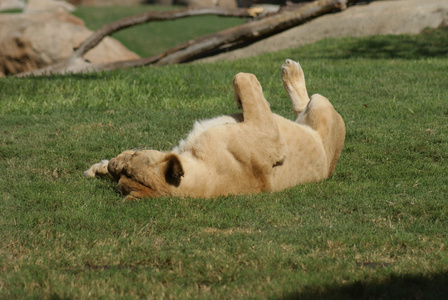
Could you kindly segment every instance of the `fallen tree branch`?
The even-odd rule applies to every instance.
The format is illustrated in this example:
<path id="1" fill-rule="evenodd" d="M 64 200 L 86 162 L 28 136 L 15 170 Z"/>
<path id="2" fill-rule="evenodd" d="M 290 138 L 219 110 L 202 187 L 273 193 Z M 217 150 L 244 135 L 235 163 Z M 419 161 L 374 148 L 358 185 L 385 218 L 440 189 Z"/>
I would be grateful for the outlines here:
<path id="1" fill-rule="evenodd" d="M 158 65 L 166 65 L 191 61 L 197 58 L 207 56 L 217 51 L 224 51 L 242 45 L 251 43 L 296 26 L 336 9 L 345 9 L 346 0 L 317 0 L 298 8 L 266 17 L 259 20 L 247 23 L 185 42 L 155 56 L 133 60 L 99 64 L 89 64 L 82 59 L 82 55 L 97 44 L 107 35 L 121 29 L 134 25 L 156 20 L 167 20 L 195 15 L 216 14 L 231 16 L 230 12 L 217 9 L 182 10 L 160 15 L 152 13 L 146 13 L 120 20 L 104 26 L 87 39 L 73 54 L 67 61 L 41 69 L 16 75 L 19 77 L 32 75 L 36 76 L 56 74 L 90 72 L 129 68 L 153 64 Z M 239 16 L 253 16 L 261 12 L 244 9 L 234 10 L 233 16 L 240 14 Z"/>
<path id="2" fill-rule="evenodd" d="M 120 68 L 120 63 L 122 63 L 128 67 L 136 66 L 141 64 L 145 65 L 151 63 L 160 59 L 160 55 L 153 57 L 155 58 L 138 59 L 133 63 L 115 62 L 104 64 L 93 65 L 85 62 L 82 58 L 86 53 L 100 43 L 106 36 L 126 28 L 150 22 L 172 20 L 195 16 L 214 15 L 224 17 L 231 17 L 252 18 L 263 15 L 265 9 L 259 8 L 248 8 L 224 9 L 216 7 L 217 8 L 189 8 L 162 12 L 158 11 L 145 12 L 140 14 L 121 19 L 103 26 L 86 39 L 72 54 L 67 60 L 39 69 L 33 71 L 16 74 L 15 77 L 34 76 L 38 76 L 54 74 L 77 73 L 85 71 L 88 72 L 96 71 L 98 69 L 111 70 L 116 68 Z M 110 67 L 105 66 L 110 64 Z"/>
<path id="3" fill-rule="evenodd" d="M 184 48 L 179 46 L 180 50 L 171 53 L 163 56 L 160 60 L 155 63 L 158 65 L 165 65 L 186 62 L 202 56 L 208 52 L 219 48 L 221 49 L 234 47 L 240 44 L 245 44 L 252 43 L 304 23 L 309 20 L 329 12 L 345 4 L 345 0 L 318 0 L 293 10 L 273 15 L 260 20 L 248 23 L 221 31 L 217 33 L 207 35 L 183 44 Z"/>
<path id="4" fill-rule="evenodd" d="M 251 18 L 256 16 L 262 11 L 251 9 L 232 9 L 210 8 L 188 8 L 179 10 L 158 12 L 158 11 L 145 12 L 140 14 L 124 18 L 109 24 L 105 25 L 96 31 L 75 50 L 70 59 L 75 60 L 83 56 L 88 51 L 94 47 L 105 37 L 120 30 L 133 26 L 155 21 L 159 21 L 172 20 L 195 16 L 212 15 L 227 17 L 240 17 Z"/>

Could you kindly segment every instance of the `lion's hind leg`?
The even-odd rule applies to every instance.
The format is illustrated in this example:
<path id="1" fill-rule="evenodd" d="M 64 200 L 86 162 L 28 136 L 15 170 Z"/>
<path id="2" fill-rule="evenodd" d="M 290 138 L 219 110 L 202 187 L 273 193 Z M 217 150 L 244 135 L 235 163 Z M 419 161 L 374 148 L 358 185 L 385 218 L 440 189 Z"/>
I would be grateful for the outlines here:
<path id="1" fill-rule="evenodd" d="M 299 63 L 294 61 L 288 58 L 282 66 L 282 79 L 284 87 L 289 96 L 295 112 L 297 117 L 305 109 L 309 101 L 309 97 L 307 92 L 304 73 Z"/>
<path id="2" fill-rule="evenodd" d="M 328 176 L 331 176 L 335 168 L 343 147 L 345 139 L 345 124 L 342 118 L 332 105 L 328 99 L 318 94 L 314 94 L 303 112 L 297 117 L 297 123 L 307 125 L 316 131 L 321 137 L 328 161 Z"/>

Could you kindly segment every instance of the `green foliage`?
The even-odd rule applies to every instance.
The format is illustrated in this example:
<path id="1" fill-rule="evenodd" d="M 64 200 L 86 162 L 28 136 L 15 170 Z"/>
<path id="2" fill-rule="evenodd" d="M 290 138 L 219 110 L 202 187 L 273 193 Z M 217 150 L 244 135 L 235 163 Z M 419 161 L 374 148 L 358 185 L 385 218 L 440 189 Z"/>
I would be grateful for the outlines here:
<path id="1" fill-rule="evenodd" d="M 360 299 L 369 298 L 400 299 L 444 299 L 448 291 L 448 266 L 447 235 L 448 222 L 447 133 L 448 109 L 445 97 L 448 66 L 448 30 L 442 29 L 417 35 L 328 40 L 304 47 L 231 62 L 181 65 L 159 68 L 153 67 L 86 75 L 56 76 L 45 78 L 5 78 L 0 83 L 0 227 L 0 299 L 48 298 L 102 298 L 107 299 L 130 298 L 247 298 Z M 130 148 L 169 149 L 190 130 L 193 120 L 236 112 L 231 84 L 233 75 L 241 71 L 257 74 L 273 111 L 291 118 L 293 114 L 280 80 L 280 67 L 286 57 L 299 60 L 304 68 L 310 93 L 321 93 L 329 98 L 344 118 L 347 128 L 346 144 L 334 176 L 326 181 L 299 186 L 277 193 L 223 197 L 211 200 L 167 198 L 149 199 L 133 202 L 123 202 L 114 184 L 106 180 L 83 178 L 82 174 L 91 164 Z"/>

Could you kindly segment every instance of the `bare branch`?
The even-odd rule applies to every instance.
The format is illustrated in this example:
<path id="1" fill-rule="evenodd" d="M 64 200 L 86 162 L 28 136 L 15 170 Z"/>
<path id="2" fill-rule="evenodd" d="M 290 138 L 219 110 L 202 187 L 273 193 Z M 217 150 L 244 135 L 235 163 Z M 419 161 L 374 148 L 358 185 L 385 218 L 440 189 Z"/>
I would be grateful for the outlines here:
<path id="1" fill-rule="evenodd" d="M 268 37 L 280 32 L 304 23 L 309 20 L 329 12 L 336 8 L 340 8 L 341 5 L 345 4 L 345 0 L 318 0 L 293 10 L 273 15 L 259 20 L 234 27 L 212 34 L 201 37 L 187 43 L 181 44 L 186 47 L 177 46 L 180 50 L 173 52 L 166 55 L 155 64 L 159 65 L 174 64 L 189 61 L 219 48 L 234 47 L 239 44 L 248 44 Z"/>
<path id="2" fill-rule="evenodd" d="M 104 37 L 121 30 L 133 26 L 156 21 L 174 20 L 192 16 L 211 15 L 226 17 L 244 17 L 251 18 L 262 12 L 251 9 L 235 9 L 227 10 L 219 8 L 198 8 L 196 9 L 188 8 L 184 9 L 171 11 L 165 11 L 161 12 L 157 11 L 146 12 L 136 15 L 124 18 L 109 24 L 105 25 L 92 34 L 88 39 L 84 41 L 76 51 L 72 55 L 70 59 L 75 60 L 83 56 L 87 52 L 98 44 Z"/>
<path id="3" fill-rule="evenodd" d="M 145 13 L 120 20 L 104 26 L 97 31 L 83 43 L 66 62 L 61 63 L 31 72 L 15 75 L 19 77 L 31 75 L 37 76 L 55 74 L 90 72 L 142 66 L 151 64 L 164 65 L 186 62 L 213 54 L 219 51 L 223 51 L 254 42 L 299 25 L 336 9 L 345 9 L 347 0 L 318 0 L 291 10 L 268 16 L 259 20 L 247 23 L 182 43 L 158 55 L 141 59 L 101 64 L 89 64 L 81 58 L 87 51 L 95 46 L 107 35 L 127 27 L 152 21 L 169 20 L 191 16 L 206 15 L 234 16 L 245 17 L 259 15 L 262 11 L 251 9 L 224 10 L 220 9 L 187 9 L 176 11 Z"/>

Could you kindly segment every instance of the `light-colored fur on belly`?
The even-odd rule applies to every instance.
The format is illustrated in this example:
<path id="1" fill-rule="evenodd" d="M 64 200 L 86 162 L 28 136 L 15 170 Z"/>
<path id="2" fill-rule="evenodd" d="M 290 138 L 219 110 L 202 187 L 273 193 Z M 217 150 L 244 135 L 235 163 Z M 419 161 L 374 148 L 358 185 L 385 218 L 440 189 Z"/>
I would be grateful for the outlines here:
<path id="1" fill-rule="evenodd" d="M 199 137 L 203 134 L 202 133 L 211 128 L 214 127 L 227 124 L 235 124 L 242 121 L 242 114 L 237 114 L 233 115 L 227 115 L 221 116 L 211 119 L 197 121 L 193 124 L 193 128 L 188 135 L 186 139 L 179 140 L 179 145 L 173 148 L 172 152 L 179 154 L 186 151 L 191 150 L 192 145 L 194 145 Z"/>

